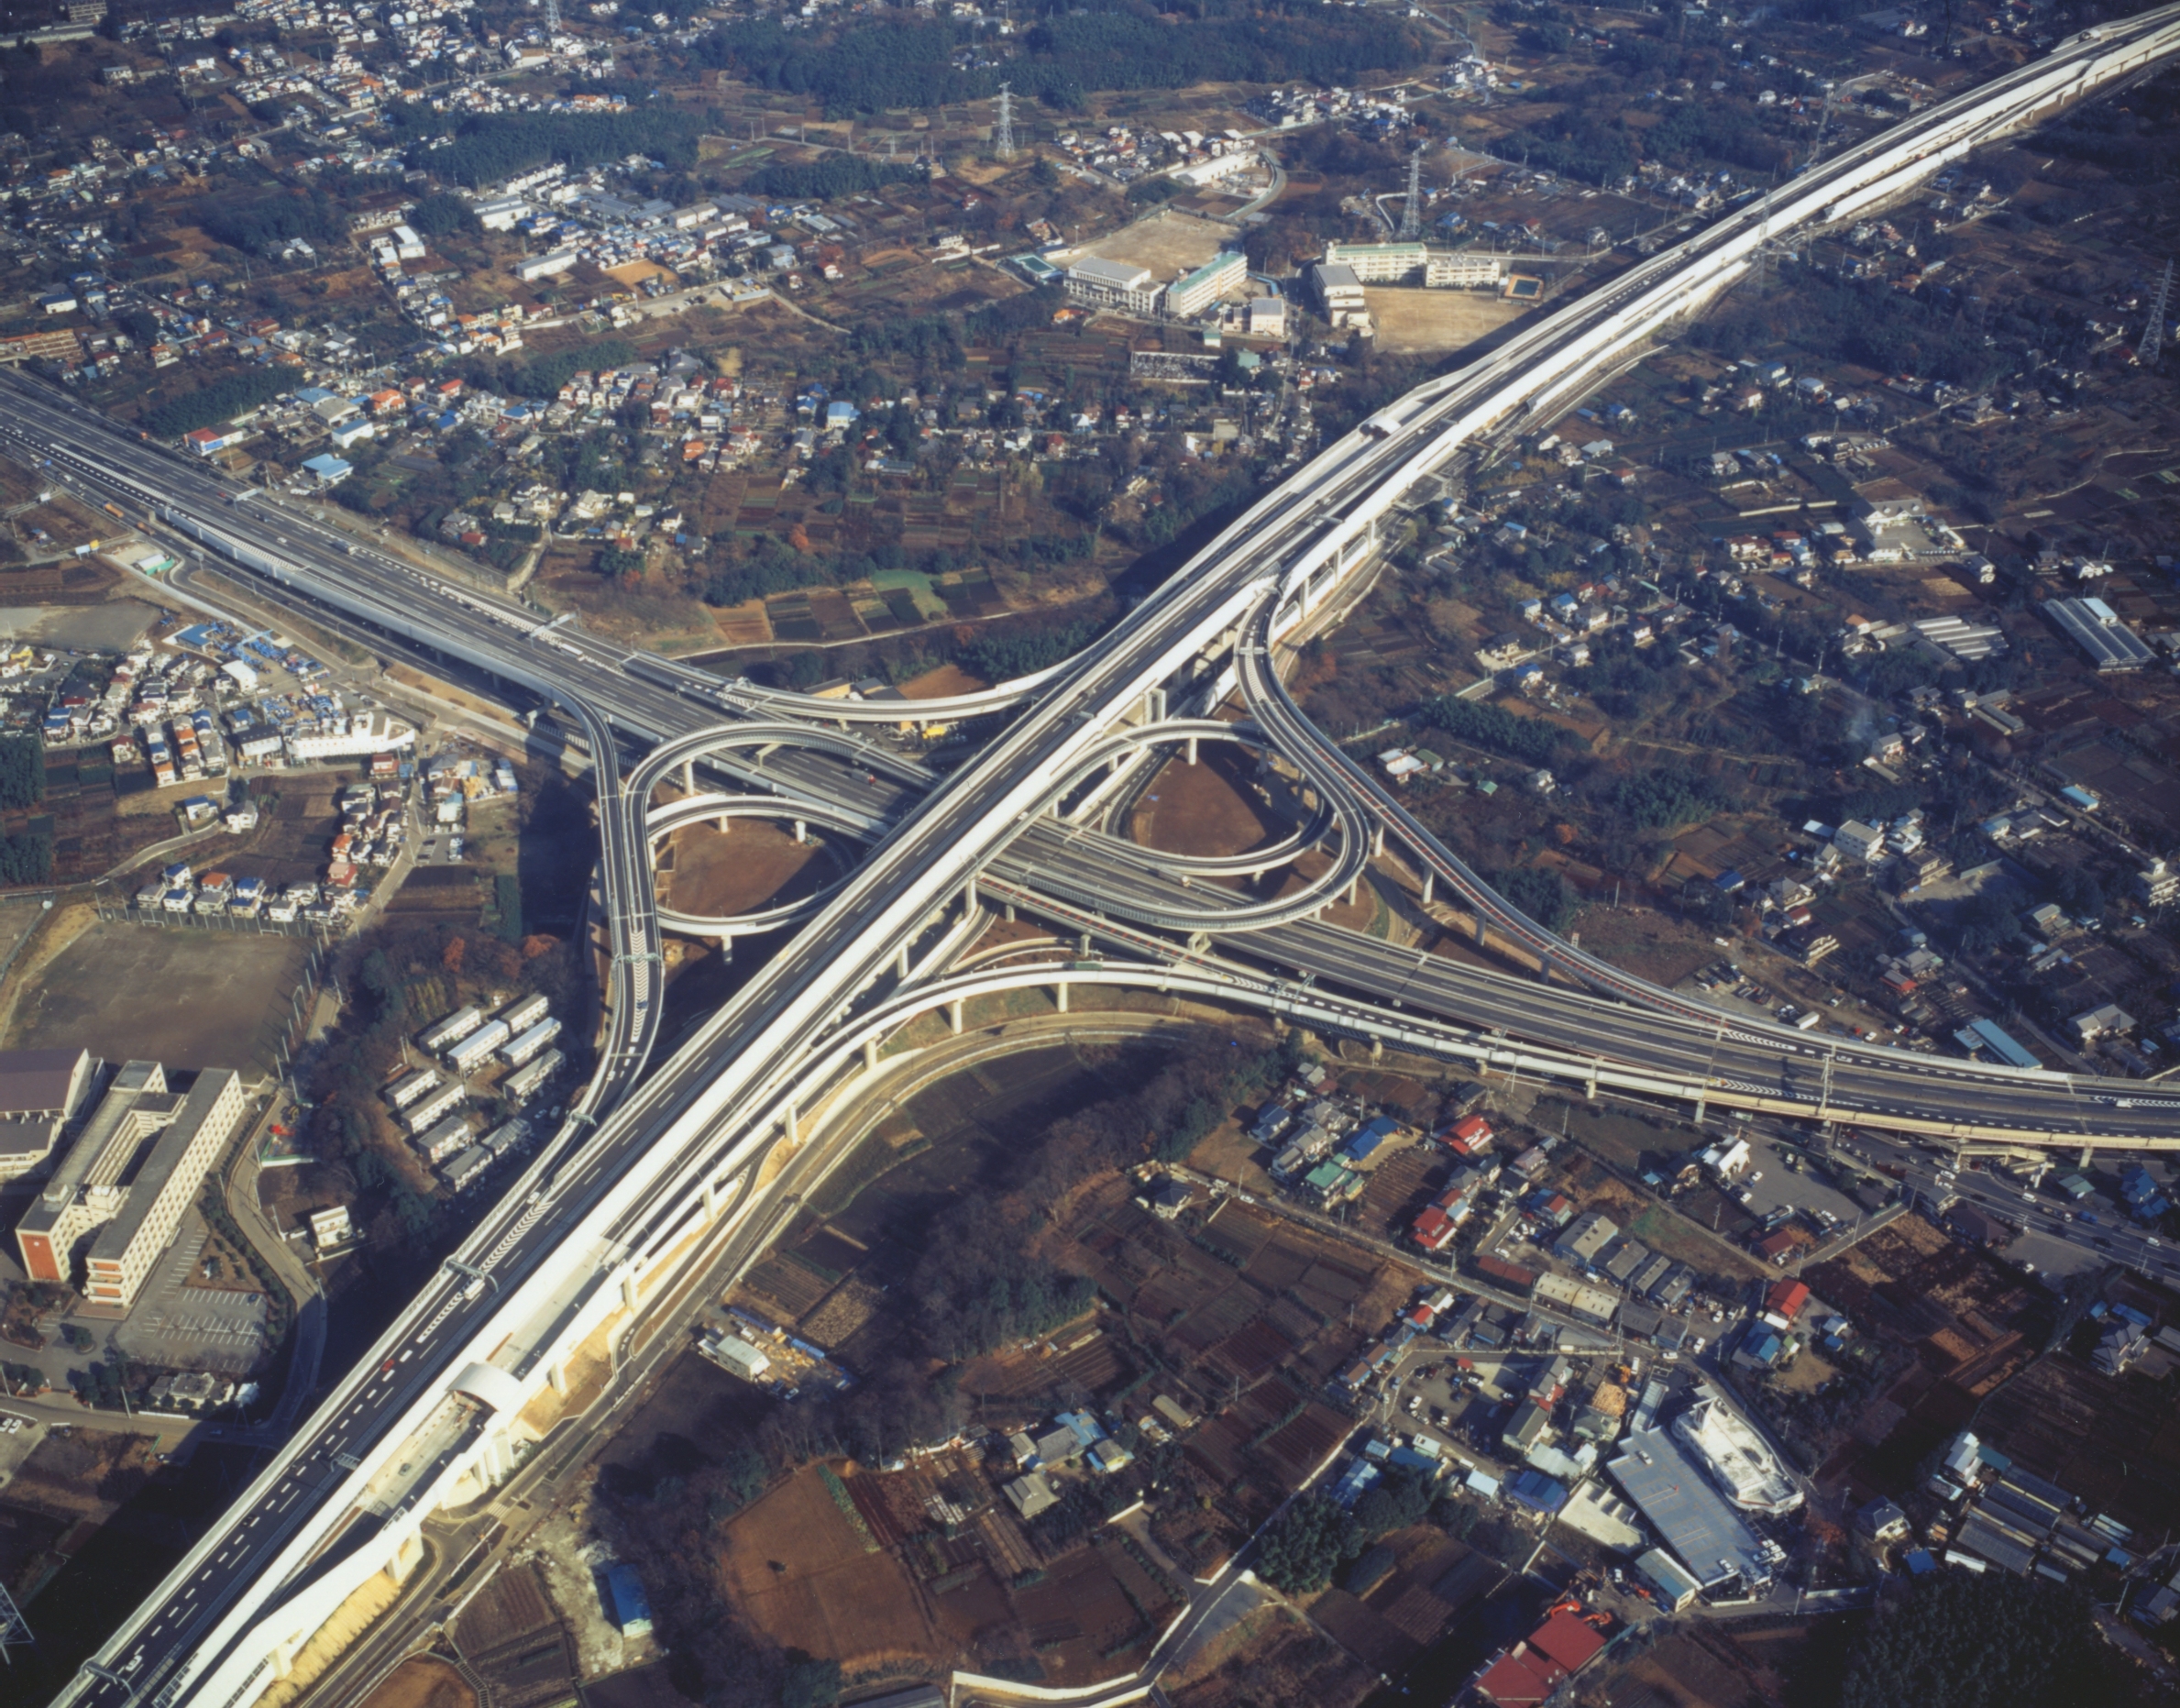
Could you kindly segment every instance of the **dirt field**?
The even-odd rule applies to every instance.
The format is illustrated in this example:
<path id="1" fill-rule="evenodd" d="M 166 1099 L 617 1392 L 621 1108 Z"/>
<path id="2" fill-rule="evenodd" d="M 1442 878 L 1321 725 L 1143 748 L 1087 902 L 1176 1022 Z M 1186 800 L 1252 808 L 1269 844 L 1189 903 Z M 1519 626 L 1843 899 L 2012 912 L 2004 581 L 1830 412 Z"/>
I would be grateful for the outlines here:
<path id="1" fill-rule="evenodd" d="M 937 699 L 974 692 L 989 685 L 983 680 L 954 664 L 949 663 L 899 684 L 900 692 L 909 700 Z"/>
<path id="2" fill-rule="evenodd" d="M 1499 328 L 1525 312 L 1525 306 L 1478 292 L 1385 286 L 1366 288 L 1365 300 L 1378 331 L 1377 346 L 1389 354 L 1456 350 Z"/>
<path id="3" fill-rule="evenodd" d="M 21 977 L 0 1034 L 6 1049 L 82 1046 L 108 1060 L 154 1059 L 178 1068 L 225 1066 L 244 1070 L 270 1065 L 277 1031 L 288 1010 L 288 997 L 308 949 L 303 941 L 283 936 L 173 930 L 94 921 L 40 968 Z"/>
<path id="4" fill-rule="evenodd" d="M 364 1708 L 476 1708 L 476 1695 L 449 1664 L 428 1657 L 415 1657 L 402 1663 L 366 1700 Z"/>
<path id="5" fill-rule="evenodd" d="M 797 1474 L 731 1522 L 721 1573 L 737 1605 L 773 1640 L 821 1657 L 837 1658 L 846 1671 L 897 1658 L 934 1654 L 934 1636 L 913 1583 L 889 1554 L 870 1551 L 864 1536 L 835 1504 L 816 1467 Z"/>
<path id="6" fill-rule="evenodd" d="M 1190 767 L 1182 757 L 1167 761 L 1150 784 L 1131 818 L 1130 836 L 1144 845 L 1165 852 L 1198 855 L 1236 854 L 1272 839 L 1281 830 L 1272 815 L 1261 808 L 1248 780 L 1250 761 L 1220 747 L 1199 748 L 1199 764 Z"/>
<path id="7" fill-rule="evenodd" d="M 1084 253 L 1109 260 L 1149 268 L 1162 280 L 1201 266 L 1234 241 L 1231 227 L 1181 213 L 1162 210 L 1088 246 Z"/>
<path id="8" fill-rule="evenodd" d="M 754 821 L 738 821 L 725 835 L 706 825 L 678 831 L 670 842 L 672 863 L 666 898 L 676 909 L 695 914 L 722 916 L 753 910 L 776 898 L 782 900 L 807 895 L 833 876 L 836 868 L 815 834 L 808 843 L 797 844 L 787 829 Z"/>
<path id="9" fill-rule="evenodd" d="M 152 606 L 127 599 L 89 606 L 0 607 L 0 638 L 32 642 L 43 645 L 84 650 L 127 651 L 149 629 L 157 617 Z M 0 600 L 10 590 L 6 579 L 0 579 Z"/>
<path id="10" fill-rule="evenodd" d="M 7 1486 L 8 1504 L 58 1517 L 102 1520 L 149 1481 L 155 1468 L 156 1438 L 87 1429 L 63 1437 L 46 1436 L 23 1463 Z"/>

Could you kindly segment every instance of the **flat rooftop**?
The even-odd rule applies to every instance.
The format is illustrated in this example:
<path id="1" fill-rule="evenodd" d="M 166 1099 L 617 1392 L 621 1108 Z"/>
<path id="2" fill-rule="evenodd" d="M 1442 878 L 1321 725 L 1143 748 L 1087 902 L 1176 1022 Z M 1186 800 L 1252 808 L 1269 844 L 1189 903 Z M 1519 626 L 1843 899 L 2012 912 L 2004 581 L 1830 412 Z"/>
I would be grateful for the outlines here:
<path id="1" fill-rule="evenodd" d="M 1671 1550 L 1704 1588 L 1738 1575 L 1754 1583 L 1771 1576 L 1760 1539 L 1709 1477 L 1702 1466 L 1666 1428 L 1634 1433 L 1623 1438 L 1624 1453 L 1606 1468 Z"/>

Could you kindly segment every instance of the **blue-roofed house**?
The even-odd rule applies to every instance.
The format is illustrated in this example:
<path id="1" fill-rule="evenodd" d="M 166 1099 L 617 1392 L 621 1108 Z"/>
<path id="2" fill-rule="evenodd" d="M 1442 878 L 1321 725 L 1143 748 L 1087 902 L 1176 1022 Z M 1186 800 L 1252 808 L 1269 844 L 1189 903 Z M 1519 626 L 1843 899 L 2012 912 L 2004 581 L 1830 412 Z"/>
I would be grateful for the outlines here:
<path id="1" fill-rule="evenodd" d="M 1547 1514 L 1556 1514 L 1564 1507 L 1569 1497 L 1568 1489 L 1558 1481 L 1531 1468 L 1519 1472 L 1506 1487 L 1507 1497 L 1519 1504 Z"/>
<path id="2" fill-rule="evenodd" d="M 624 1636 L 647 1635 L 652 1627 L 652 1613 L 641 1581 L 634 1570 L 623 1562 L 609 1566 L 600 1576 L 601 1603 L 607 1614 Z"/>
<path id="3" fill-rule="evenodd" d="M 1351 1508 L 1363 1493 L 1380 1480 L 1382 1474 L 1378 1466 L 1366 1458 L 1358 1457 L 1333 1482 L 1330 1492 L 1332 1499 L 1343 1508 Z"/>

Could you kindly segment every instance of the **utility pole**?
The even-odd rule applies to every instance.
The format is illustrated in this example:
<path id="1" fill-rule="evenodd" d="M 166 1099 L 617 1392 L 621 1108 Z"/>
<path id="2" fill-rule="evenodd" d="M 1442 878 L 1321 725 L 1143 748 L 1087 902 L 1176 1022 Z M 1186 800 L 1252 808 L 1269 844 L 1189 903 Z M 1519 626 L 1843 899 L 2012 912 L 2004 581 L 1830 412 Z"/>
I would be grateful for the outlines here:
<path id="1" fill-rule="evenodd" d="M 1012 160 L 1015 153 L 1012 122 L 1010 84 L 999 85 L 996 100 L 996 119 L 994 134 L 994 148 L 996 158 L 1003 161 Z"/>

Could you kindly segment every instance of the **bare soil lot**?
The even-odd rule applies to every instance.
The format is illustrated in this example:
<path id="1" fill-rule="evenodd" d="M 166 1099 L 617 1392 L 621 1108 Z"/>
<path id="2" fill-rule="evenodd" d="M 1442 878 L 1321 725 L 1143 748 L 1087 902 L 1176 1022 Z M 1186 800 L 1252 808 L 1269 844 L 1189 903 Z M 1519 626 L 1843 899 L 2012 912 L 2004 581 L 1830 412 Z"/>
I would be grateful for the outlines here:
<path id="1" fill-rule="evenodd" d="M 448 1663 L 433 1658 L 419 1656 L 403 1662 L 367 1698 L 363 1708 L 476 1708 L 476 1695 Z"/>
<path id="2" fill-rule="evenodd" d="M 1378 347 L 1388 353 L 1449 351 L 1463 347 L 1528 312 L 1524 305 L 1479 292 L 1390 286 L 1367 288 L 1363 295 L 1378 331 Z"/>
<path id="3" fill-rule="evenodd" d="M 41 967 L 23 976 L 0 1036 L 6 1049 L 82 1046 L 108 1060 L 153 1059 L 181 1069 L 222 1066 L 244 1069 L 267 1065 L 308 944 L 288 936 L 178 930 L 94 921 Z"/>
<path id="4" fill-rule="evenodd" d="M 1199 762 L 1192 766 L 1180 757 L 1168 761 L 1151 780 L 1132 817 L 1129 834 L 1141 844 L 1164 852 L 1215 856 L 1239 854 L 1272 839 L 1280 830 L 1275 818 L 1262 807 L 1248 779 L 1250 761 L 1218 747 L 1199 748 Z"/>
<path id="5" fill-rule="evenodd" d="M 1182 213 L 1162 210 L 1088 246 L 1084 253 L 1118 262 L 1149 268 L 1162 279 L 1169 279 L 1180 271 L 1203 266 L 1233 240 L 1229 227 Z"/>
<path id="6" fill-rule="evenodd" d="M 672 867 L 666 893 L 675 909 L 703 915 L 726 915 L 753 910 L 777 898 L 783 901 L 808 895 L 834 875 L 835 866 L 816 832 L 807 843 L 797 844 L 787 830 L 759 821 L 737 821 L 725 835 L 706 825 L 677 831 L 671 843 Z"/>

